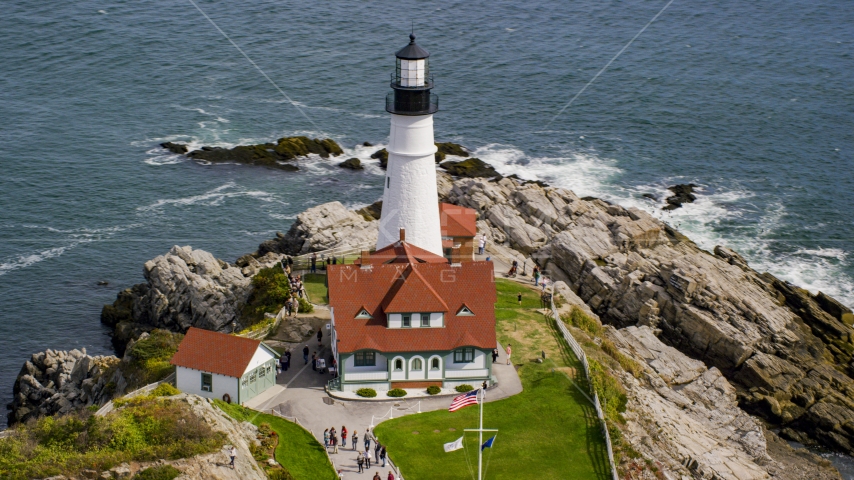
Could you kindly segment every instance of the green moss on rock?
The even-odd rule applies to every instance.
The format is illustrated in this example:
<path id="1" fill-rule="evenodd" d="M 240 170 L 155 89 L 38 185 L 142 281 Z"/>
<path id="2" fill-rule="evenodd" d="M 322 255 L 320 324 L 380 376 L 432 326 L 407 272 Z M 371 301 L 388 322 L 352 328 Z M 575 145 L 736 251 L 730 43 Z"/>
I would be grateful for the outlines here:
<path id="1" fill-rule="evenodd" d="M 351 158 L 337 165 L 340 167 L 353 170 L 363 170 L 364 168 L 361 163 L 361 161 L 357 158 Z"/>
<path id="2" fill-rule="evenodd" d="M 463 161 L 445 161 L 439 165 L 451 174 L 459 177 L 482 178 L 500 178 L 501 176 L 492 166 L 477 158 L 470 158 Z"/>
<path id="3" fill-rule="evenodd" d="M 343 149 L 332 139 L 313 139 L 303 136 L 279 138 L 276 143 L 239 146 L 230 149 L 206 146 L 186 154 L 191 158 L 218 163 L 229 162 L 261 166 L 289 171 L 297 171 L 298 167 L 288 162 L 312 154 L 316 154 L 326 158 L 343 154 Z"/>
<path id="4" fill-rule="evenodd" d="M 385 148 L 373 153 L 371 156 L 372 159 L 379 159 L 381 168 L 387 168 L 388 160 L 388 152 Z"/>
<path id="5" fill-rule="evenodd" d="M 462 157 L 469 157 L 470 155 L 461 145 L 450 142 L 437 142 L 435 144 L 438 149 L 435 155 L 436 164 L 437 163 L 444 161 L 447 155 L 450 155 Z"/>

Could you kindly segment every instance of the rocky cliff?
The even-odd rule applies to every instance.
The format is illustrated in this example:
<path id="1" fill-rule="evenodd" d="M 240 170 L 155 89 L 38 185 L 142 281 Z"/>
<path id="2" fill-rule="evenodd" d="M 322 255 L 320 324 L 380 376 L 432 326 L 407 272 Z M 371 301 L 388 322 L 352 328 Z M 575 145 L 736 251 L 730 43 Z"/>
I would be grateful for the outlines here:
<path id="1" fill-rule="evenodd" d="M 113 394 L 118 388 L 120 392 L 127 386 L 127 382 L 118 370 L 120 359 L 114 356 L 88 356 L 85 350 L 58 351 L 48 350 L 36 353 L 24 364 L 13 387 L 13 402 L 6 406 L 9 410 L 8 419 L 10 425 L 44 415 L 65 414 L 82 407 L 103 404 L 113 398 Z"/>
<path id="2" fill-rule="evenodd" d="M 123 353 L 126 343 L 143 333 L 158 328 L 184 333 L 191 326 L 217 331 L 241 330 L 244 326 L 240 324 L 239 314 L 250 293 L 252 276 L 262 268 L 275 265 L 282 257 L 274 254 L 256 258 L 250 255 L 243 257 L 235 264 L 229 264 L 202 250 L 194 250 L 188 246 L 182 247 L 174 246 L 169 252 L 145 263 L 142 271 L 147 282 L 136 285 L 119 293 L 115 302 L 104 307 L 100 321 L 114 329 L 113 342 L 119 354 Z"/>
<path id="3" fill-rule="evenodd" d="M 728 379 L 742 408 L 782 427 L 784 436 L 809 444 L 815 443 L 854 454 L 854 381 L 851 377 L 852 331 L 850 310 L 825 295 L 814 295 L 754 270 L 736 252 L 720 246 L 713 253 L 701 249 L 677 231 L 637 208 L 628 209 L 597 199 L 581 199 L 568 190 L 507 178 L 498 180 L 463 178 L 455 180 L 439 173 L 439 194 L 444 200 L 475 209 L 479 212 L 478 229 L 510 256 L 531 257 L 554 279 L 566 281 L 570 288 L 605 323 L 619 328 L 647 326 L 663 342 Z M 292 254 L 348 245 L 371 246 L 378 224 L 333 203 L 316 207 L 302 214 L 288 233 L 260 248 Z"/>
<path id="4" fill-rule="evenodd" d="M 25 422 L 30 419 L 48 415 L 66 414 L 84 407 L 102 405 L 135 389 L 160 380 L 172 371 L 168 364 L 183 336 L 159 330 L 152 336 L 145 332 L 129 343 L 124 356 L 120 359 L 115 356 L 89 356 L 85 349 L 68 351 L 47 350 L 33 354 L 23 365 L 13 387 L 13 401 L 7 405 L 9 425 Z M 137 344 L 141 347 L 137 349 L 132 348 Z"/>

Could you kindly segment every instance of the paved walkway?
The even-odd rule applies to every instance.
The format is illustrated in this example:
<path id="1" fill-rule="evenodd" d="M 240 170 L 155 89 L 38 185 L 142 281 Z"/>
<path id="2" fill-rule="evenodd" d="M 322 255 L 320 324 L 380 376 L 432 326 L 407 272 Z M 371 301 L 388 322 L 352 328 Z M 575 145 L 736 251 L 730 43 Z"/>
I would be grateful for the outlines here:
<path id="1" fill-rule="evenodd" d="M 282 416 L 295 418 L 321 442 L 324 429 L 334 426 L 340 432 L 342 426 L 347 426 L 350 439 L 356 431 L 360 438 L 358 448 L 363 449 L 364 433 L 371 424 L 375 425 L 388 418 L 390 414 L 395 418 L 405 415 L 417 414 L 419 408 L 423 412 L 448 408 L 451 400 L 450 396 L 422 398 L 368 401 L 344 401 L 331 398 L 325 392 L 326 382 L 331 379 L 330 375 L 317 373 L 311 369 L 311 365 L 304 365 L 300 351 L 292 360 L 294 367 L 278 376 L 277 385 L 246 403 L 247 407 L 266 412 L 274 411 Z M 506 365 L 506 356 L 503 349 L 499 346 L 500 357 L 492 369 L 499 383 L 487 391 L 487 403 L 502 399 L 522 392 L 522 385 L 513 365 Z M 339 453 L 330 455 L 336 469 L 342 469 L 345 474 L 358 472 L 355 453 L 350 444 L 347 449 L 339 448 Z M 324 338 L 323 347 L 320 353 L 325 356 L 329 355 L 328 339 Z M 308 344 L 314 350 L 318 343 L 314 340 Z M 381 471 L 383 478 L 387 475 L 389 468 Z M 372 464 L 372 473 L 377 470 Z"/>

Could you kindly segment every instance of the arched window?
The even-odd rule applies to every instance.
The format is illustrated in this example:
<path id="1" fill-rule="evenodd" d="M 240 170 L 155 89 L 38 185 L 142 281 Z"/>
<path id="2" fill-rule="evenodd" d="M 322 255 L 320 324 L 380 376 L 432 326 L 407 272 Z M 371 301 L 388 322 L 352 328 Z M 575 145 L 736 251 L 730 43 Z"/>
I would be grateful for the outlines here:
<path id="1" fill-rule="evenodd" d="M 420 358 L 416 358 L 412 360 L 412 370 L 422 370 L 423 364 L 422 366 L 422 361 Z"/>
<path id="2" fill-rule="evenodd" d="M 431 361 L 431 370 L 439 370 L 440 368 L 440 361 L 438 357 L 434 357 Z"/>
<path id="3" fill-rule="evenodd" d="M 403 360 L 401 359 L 396 359 L 394 365 L 394 370 L 397 371 L 402 371 L 403 369 Z"/>

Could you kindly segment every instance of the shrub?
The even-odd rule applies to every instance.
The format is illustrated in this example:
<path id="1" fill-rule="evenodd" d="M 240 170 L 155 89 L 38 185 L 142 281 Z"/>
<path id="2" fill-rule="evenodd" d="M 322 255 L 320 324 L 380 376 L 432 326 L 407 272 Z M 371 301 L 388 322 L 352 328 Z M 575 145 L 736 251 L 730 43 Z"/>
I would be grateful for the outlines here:
<path id="1" fill-rule="evenodd" d="M 172 480 L 182 474 L 178 469 L 170 465 L 159 465 L 141 471 L 134 476 L 132 480 Z"/>
<path id="2" fill-rule="evenodd" d="M 361 388 L 356 391 L 356 395 L 367 398 L 372 398 L 377 396 L 377 392 L 374 389 L 370 388 Z"/>
<path id="3" fill-rule="evenodd" d="M 253 457 L 256 461 L 262 462 L 268 460 L 269 456 L 264 447 L 260 445 L 254 443 L 250 443 L 249 449 Z"/>
<path id="4" fill-rule="evenodd" d="M 134 343 L 130 349 L 130 353 L 133 358 L 132 368 L 138 371 L 139 375 L 129 375 L 138 378 L 139 385 L 143 385 L 157 381 L 169 375 L 173 370 L 173 366 L 169 363 L 172 357 L 177 351 L 178 346 L 183 338 L 182 334 L 175 333 L 165 330 L 157 329 L 149 332 L 149 337 Z"/>
<path id="5" fill-rule="evenodd" d="M 279 312 L 289 298 L 291 293 L 288 279 L 280 265 L 262 269 L 252 278 L 252 290 L 241 312 L 240 323 L 248 328 L 264 320 L 264 313 L 270 313 L 275 314 Z"/>
<path id="6" fill-rule="evenodd" d="M 600 323 L 594 319 L 590 317 L 582 310 L 576 306 L 573 306 L 568 319 L 564 317 L 564 321 L 594 336 L 601 334 L 602 327 Z"/>
<path id="7" fill-rule="evenodd" d="M 293 476 L 289 472 L 289 471 L 283 468 L 274 468 L 276 469 L 271 468 L 266 471 L 268 480 L 293 480 Z"/>
<path id="8" fill-rule="evenodd" d="M 427 393 L 431 395 L 435 395 L 439 393 L 440 393 L 441 390 L 440 387 L 433 385 L 432 385 L 427 388 Z"/>
<path id="9" fill-rule="evenodd" d="M 270 436 L 273 432 L 272 428 L 271 428 L 270 424 L 265 422 L 266 423 L 261 423 L 258 427 L 258 431 L 259 435 L 265 436 Z"/>
<path id="10" fill-rule="evenodd" d="M 590 370 L 590 379 L 593 386 L 602 401 L 606 416 L 610 420 L 620 423 L 625 423 L 621 413 L 626 411 L 628 399 L 625 390 L 616 378 L 611 375 L 600 363 L 593 359 L 588 359 Z"/>
<path id="11" fill-rule="evenodd" d="M 455 386 L 456 391 L 462 393 L 468 392 L 473 390 L 475 388 L 471 385 L 467 384 L 463 384 L 456 387 Z"/>
<path id="12" fill-rule="evenodd" d="M 155 397 L 165 397 L 170 396 L 177 395 L 181 393 L 176 387 L 169 383 L 161 383 L 151 392 L 150 396 Z"/>
<path id="13" fill-rule="evenodd" d="M 107 470 L 123 462 L 140 462 L 161 459 L 179 459 L 217 451 L 226 440 L 223 434 L 215 432 L 184 403 L 139 396 L 125 402 L 125 406 L 103 417 L 95 416 L 85 409 L 78 413 L 62 416 L 45 417 L 31 423 L 17 427 L 11 437 L 0 439 L 0 478 L 13 480 L 61 475 L 79 477 L 82 469 Z"/>
<path id="14" fill-rule="evenodd" d="M 630 373 L 636 378 L 640 378 L 643 371 L 642 366 L 632 359 L 621 353 L 613 343 L 613 342 L 607 339 L 604 339 L 601 346 L 602 350 L 617 361 L 622 369 Z"/>
<path id="15" fill-rule="evenodd" d="M 299 296 L 298 300 L 299 304 L 299 312 L 302 313 L 311 313 L 315 310 L 314 309 L 313 305 L 304 298 Z"/>
<path id="16" fill-rule="evenodd" d="M 389 390 L 386 394 L 390 397 L 402 397 L 408 394 L 405 390 L 398 388 L 394 388 L 396 389 Z"/>

